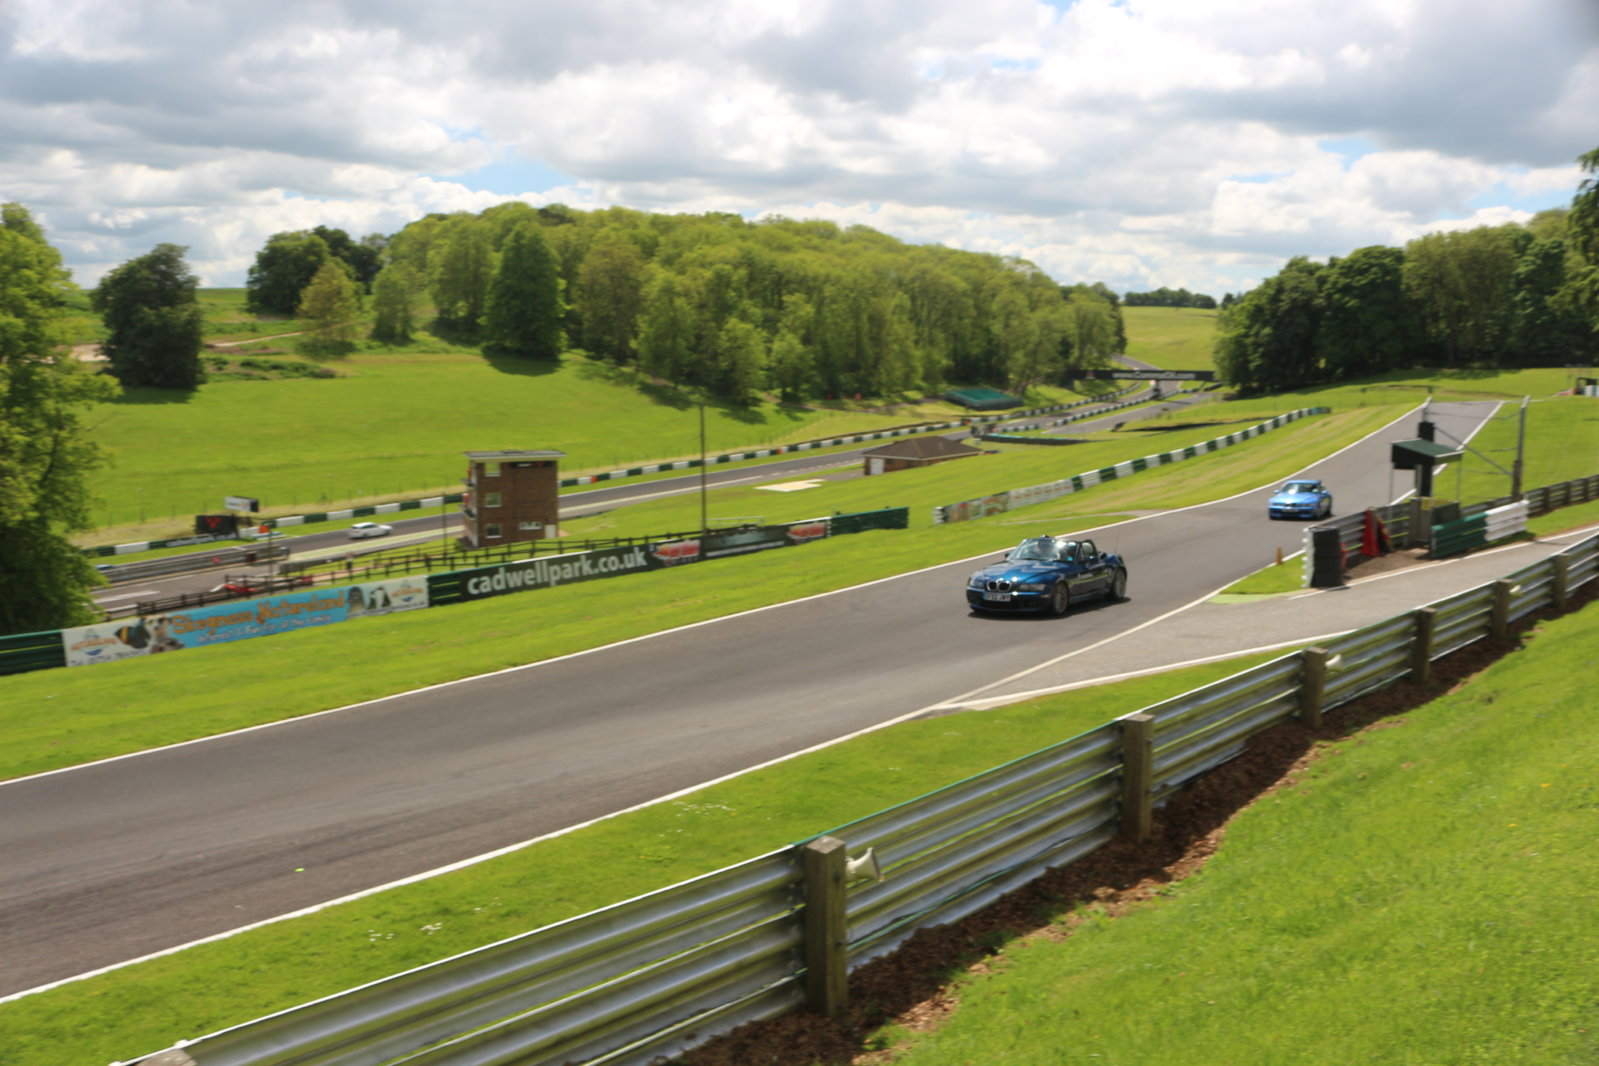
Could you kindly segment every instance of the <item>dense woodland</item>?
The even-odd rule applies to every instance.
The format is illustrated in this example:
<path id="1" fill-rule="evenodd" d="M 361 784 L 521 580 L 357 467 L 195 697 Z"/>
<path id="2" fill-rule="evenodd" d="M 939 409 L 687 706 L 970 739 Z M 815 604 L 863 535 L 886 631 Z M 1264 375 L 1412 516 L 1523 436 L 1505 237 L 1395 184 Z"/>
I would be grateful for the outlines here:
<path id="1" fill-rule="evenodd" d="M 1323 263 L 1295 256 L 1275 275 L 1222 310 L 1214 355 L 1221 376 L 1245 392 L 1270 393 L 1317 383 L 1368 376 L 1394 369 L 1593 365 L 1599 343 L 1599 155 L 1599 148 L 1579 160 L 1587 174 L 1569 208 L 1540 212 L 1527 223 L 1431 233 L 1400 247 L 1371 246 Z"/>
<path id="2" fill-rule="evenodd" d="M 251 307 L 262 312 L 307 314 L 308 286 L 326 264 L 337 263 L 356 288 L 369 276 L 374 338 L 401 344 L 423 325 L 453 340 L 479 344 L 491 355 L 548 360 L 574 349 L 679 386 L 741 403 L 767 393 L 789 400 L 834 396 L 890 396 L 961 383 L 1021 390 L 1099 366 L 1125 345 L 1118 297 L 1103 285 L 1061 287 L 1027 261 L 902 242 L 866 227 L 776 218 L 750 222 L 734 214 L 668 215 L 613 208 L 589 212 L 508 201 L 477 214 L 429 215 L 389 238 L 374 235 L 356 243 L 339 230 L 275 234 L 258 256 L 247 285 Z"/>

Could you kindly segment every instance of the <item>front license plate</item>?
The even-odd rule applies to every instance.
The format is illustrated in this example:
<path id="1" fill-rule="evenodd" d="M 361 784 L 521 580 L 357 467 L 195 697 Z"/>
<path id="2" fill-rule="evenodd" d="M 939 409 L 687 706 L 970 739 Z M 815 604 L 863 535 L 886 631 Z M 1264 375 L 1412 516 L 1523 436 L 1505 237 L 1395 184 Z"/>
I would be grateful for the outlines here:
<path id="1" fill-rule="evenodd" d="M 1007 602 L 1011 600 L 1013 594 L 1006 592 L 984 592 L 983 597 L 985 601 L 996 602 Z"/>

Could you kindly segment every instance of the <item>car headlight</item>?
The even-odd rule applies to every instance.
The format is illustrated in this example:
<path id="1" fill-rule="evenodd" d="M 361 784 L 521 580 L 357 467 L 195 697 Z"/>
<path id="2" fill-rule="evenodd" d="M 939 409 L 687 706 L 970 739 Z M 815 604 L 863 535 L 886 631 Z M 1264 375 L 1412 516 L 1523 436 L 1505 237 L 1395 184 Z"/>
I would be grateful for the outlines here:
<path id="1" fill-rule="evenodd" d="M 1015 587 L 1018 591 L 1031 592 L 1040 592 L 1045 591 L 1049 587 L 1047 583 L 1038 583 L 1018 583 Z"/>
<path id="2" fill-rule="evenodd" d="M 968 583 L 968 587 L 978 589 L 985 587 L 985 580 L 982 574 L 978 573 L 974 573 L 969 579 Z"/>

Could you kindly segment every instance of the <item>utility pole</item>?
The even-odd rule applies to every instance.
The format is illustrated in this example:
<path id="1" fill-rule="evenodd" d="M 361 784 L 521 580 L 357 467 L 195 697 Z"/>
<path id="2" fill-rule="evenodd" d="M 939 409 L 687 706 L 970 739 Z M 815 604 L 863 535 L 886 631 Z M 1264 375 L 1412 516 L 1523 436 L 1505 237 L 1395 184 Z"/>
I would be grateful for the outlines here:
<path id="1" fill-rule="evenodd" d="M 701 532 L 708 532 L 707 487 L 707 461 L 705 407 L 703 396 L 698 401 L 699 415 L 700 473 Z"/>

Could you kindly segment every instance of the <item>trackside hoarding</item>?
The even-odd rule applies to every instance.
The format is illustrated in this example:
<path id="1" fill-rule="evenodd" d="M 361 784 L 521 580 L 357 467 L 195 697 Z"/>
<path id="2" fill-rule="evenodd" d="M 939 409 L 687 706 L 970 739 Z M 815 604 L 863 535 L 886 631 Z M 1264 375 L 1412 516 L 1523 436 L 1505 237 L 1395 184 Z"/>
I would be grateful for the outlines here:
<path id="1" fill-rule="evenodd" d="M 194 609 L 125 619 L 60 631 L 68 666 L 88 665 L 227 642 L 428 606 L 428 587 L 422 578 L 402 578 L 350 586 L 214 604 Z"/>
<path id="2" fill-rule="evenodd" d="M 888 508 L 877 511 L 817 518 L 786 524 L 719 531 L 702 536 L 514 562 L 442 574 L 408 577 L 224 603 L 55 631 L 0 638 L 0 675 L 66 666 L 88 665 L 193 648 L 341 622 L 362 616 L 386 614 L 686 564 L 803 543 L 839 533 L 855 533 L 873 529 L 902 529 L 908 526 L 908 508 Z"/>
<path id="3" fill-rule="evenodd" d="M 762 551 L 826 537 L 830 532 L 830 519 L 822 518 L 784 525 L 765 526 L 713 533 L 698 537 L 543 558 L 528 559 L 429 577 L 429 585 L 433 603 L 474 600 L 510 593 L 672 567 L 709 559 Z"/>

